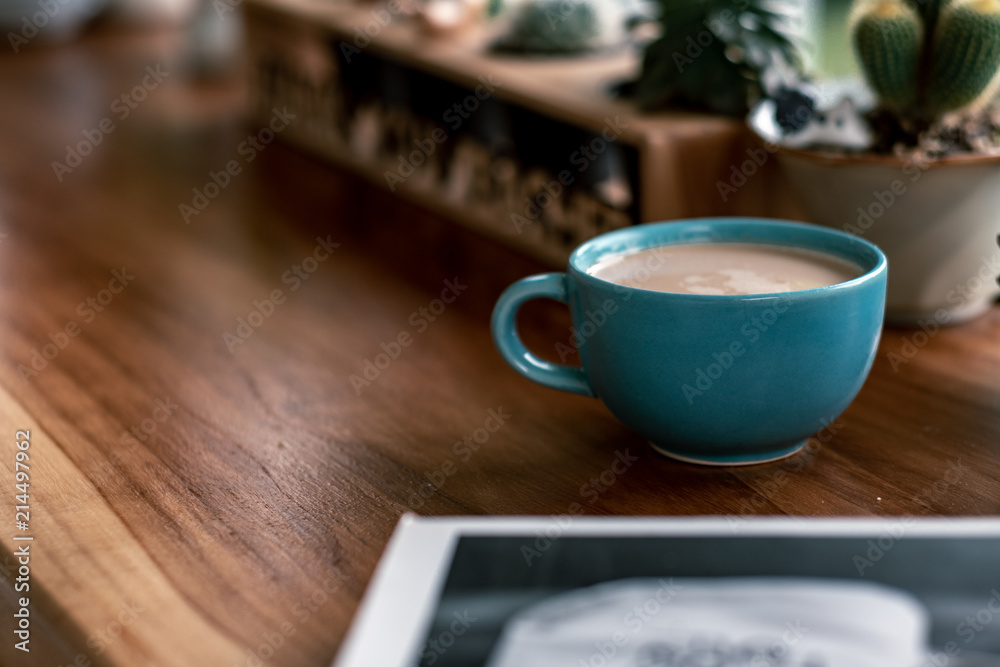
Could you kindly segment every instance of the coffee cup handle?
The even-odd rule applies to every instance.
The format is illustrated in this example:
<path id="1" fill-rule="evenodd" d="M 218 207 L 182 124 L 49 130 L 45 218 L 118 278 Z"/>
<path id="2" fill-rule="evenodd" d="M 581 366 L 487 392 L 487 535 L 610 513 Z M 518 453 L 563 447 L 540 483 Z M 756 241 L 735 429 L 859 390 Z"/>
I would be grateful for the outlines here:
<path id="1" fill-rule="evenodd" d="M 495 344 L 504 360 L 523 376 L 539 384 L 556 389 L 591 397 L 595 394 L 582 367 L 557 364 L 541 359 L 527 350 L 517 332 L 516 317 L 520 308 L 525 302 L 537 298 L 550 298 L 568 304 L 567 285 L 567 273 L 548 273 L 526 277 L 510 285 L 499 298 L 492 315 L 491 329 Z"/>

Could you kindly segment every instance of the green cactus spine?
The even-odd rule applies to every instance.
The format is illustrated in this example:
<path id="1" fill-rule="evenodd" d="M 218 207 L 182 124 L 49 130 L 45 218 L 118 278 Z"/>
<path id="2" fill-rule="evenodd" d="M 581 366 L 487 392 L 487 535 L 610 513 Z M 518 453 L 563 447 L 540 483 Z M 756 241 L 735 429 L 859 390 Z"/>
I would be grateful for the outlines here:
<path id="1" fill-rule="evenodd" d="M 1000 0 L 858 0 L 852 13 L 851 26 L 854 47 L 864 75 L 884 110 L 923 126 L 929 125 L 946 112 L 965 109 L 987 100 L 996 93 L 1000 78 Z"/>

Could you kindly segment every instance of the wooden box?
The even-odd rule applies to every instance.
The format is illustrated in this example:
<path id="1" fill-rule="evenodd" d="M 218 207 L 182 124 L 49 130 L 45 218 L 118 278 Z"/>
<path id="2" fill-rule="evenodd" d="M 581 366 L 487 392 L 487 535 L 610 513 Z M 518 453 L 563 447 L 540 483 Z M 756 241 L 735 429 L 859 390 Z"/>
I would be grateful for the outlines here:
<path id="1" fill-rule="evenodd" d="M 255 121 L 265 127 L 277 109 L 297 116 L 279 137 L 358 172 L 386 189 L 387 195 L 403 197 L 554 265 L 562 265 L 572 248 L 597 233 L 640 222 L 718 215 L 800 217 L 779 189 L 771 154 L 752 141 L 740 120 L 687 113 L 644 114 L 609 92 L 612 85 L 634 76 L 639 63 L 632 52 L 552 60 L 489 55 L 477 29 L 455 36 L 428 35 L 416 21 L 402 14 L 398 4 L 360 4 L 311 0 L 247 0 L 246 11 Z"/>

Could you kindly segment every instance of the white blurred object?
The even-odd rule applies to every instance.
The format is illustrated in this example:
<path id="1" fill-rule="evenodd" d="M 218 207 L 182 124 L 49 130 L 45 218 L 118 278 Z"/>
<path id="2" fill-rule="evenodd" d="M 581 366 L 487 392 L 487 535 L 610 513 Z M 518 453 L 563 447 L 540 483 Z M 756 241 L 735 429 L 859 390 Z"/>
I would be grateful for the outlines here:
<path id="1" fill-rule="evenodd" d="M 147 25 L 156 24 L 182 24 L 191 19 L 195 10 L 198 0 L 110 0 L 110 6 L 115 15 L 128 22 Z"/>
<path id="2" fill-rule="evenodd" d="M 873 142 L 873 136 L 870 128 L 858 112 L 852 99 L 845 96 L 834 107 L 816 112 L 802 130 L 785 136 L 781 144 L 790 147 L 807 147 L 817 145 L 832 145 L 849 149 L 862 150 L 869 148 Z"/>
<path id="3" fill-rule="evenodd" d="M 238 64 L 245 31 L 242 12 L 234 11 L 218 12 L 212 0 L 200 0 L 191 20 L 185 44 L 184 65 L 189 71 L 204 75 L 219 75 L 228 73 Z"/>
<path id="4" fill-rule="evenodd" d="M 417 6 L 419 7 L 418 13 L 426 29 L 436 33 L 447 33 L 471 26 L 484 18 L 487 0 L 426 0 Z"/>
<path id="5" fill-rule="evenodd" d="M 765 99 L 752 110 L 748 118 L 748 123 L 755 132 L 767 142 L 791 148 L 807 148 L 821 146 L 833 146 L 850 150 L 865 150 L 873 144 L 874 138 L 870 128 L 850 97 L 842 97 L 834 107 L 814 111 L 801 129 L 785 134 L 778 122 L 776 105 L 774 99 Z"/>
<path id="6" fill-rule="evenodd" d="M 616 667 L 639 665 L 722 664 L 737 666 L 780 665 L 791 667 L 918 667 L 928 657 L 929 614 L 918 600 L 900 590 L 865 582 L 791 578 L 735 578 L 715 579 L 677 578 L 667 579 L 625 579 L 560 594 L 529 607 L 509 619 L 487 667 L 549 667 L 553 665 L 601 665 Z M 725 664 L 716 660 L 725 654 Z M 701 661 L 714 656 L 711 663 Z"/>

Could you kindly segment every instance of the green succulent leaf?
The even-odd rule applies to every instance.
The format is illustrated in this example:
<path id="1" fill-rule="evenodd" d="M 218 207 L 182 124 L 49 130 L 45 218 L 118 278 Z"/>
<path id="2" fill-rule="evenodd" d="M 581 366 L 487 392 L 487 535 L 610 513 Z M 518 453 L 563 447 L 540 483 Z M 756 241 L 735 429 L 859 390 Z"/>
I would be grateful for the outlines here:
<path id="1" fill-rule="evenodd" d="M 633 87 L 640 107 L 648 110 L 669 107 L 678 107 L 737 116 L 744 115 L 761 94 L 760 77 L 764 68 L 779 60 L 801 69 L 801 58 L 794 28 L 803 7 L 797 2 L 775 2 L 771 0 L 661 0 L 662 36 L 646 48 L 640 75 Z"/>

